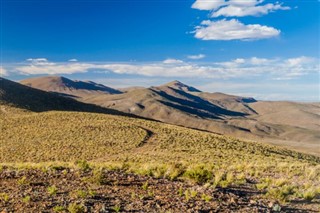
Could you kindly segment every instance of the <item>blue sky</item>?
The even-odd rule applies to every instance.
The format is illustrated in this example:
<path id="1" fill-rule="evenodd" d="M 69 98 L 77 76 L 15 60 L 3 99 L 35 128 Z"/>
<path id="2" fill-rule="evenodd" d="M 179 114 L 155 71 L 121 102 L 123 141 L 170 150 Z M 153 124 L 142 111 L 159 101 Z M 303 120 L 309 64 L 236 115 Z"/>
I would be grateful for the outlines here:
<path id="1" fill-rule="evenodd" d="M 178 0 L 174 1 L 148 0 L 120 0 L 116 1 L 104 0 L 95 1 L 59 0 L 26 1 L 2 0 L 1 4 L 1 72 L 4 77 L 15 80 L 45 75 L 62 75 L 72 79 L 83 80 L 87 79 L 115 87 L 122 87 L 136 85 L 147 86 L 160 84 L 176 79 L 209 92 L 217 91 L 240 95 L 250 96 L 265 100 L 284 100 L 319 101 L 319 2 L 315 0 L 266 1 L 260 0 Z"/>

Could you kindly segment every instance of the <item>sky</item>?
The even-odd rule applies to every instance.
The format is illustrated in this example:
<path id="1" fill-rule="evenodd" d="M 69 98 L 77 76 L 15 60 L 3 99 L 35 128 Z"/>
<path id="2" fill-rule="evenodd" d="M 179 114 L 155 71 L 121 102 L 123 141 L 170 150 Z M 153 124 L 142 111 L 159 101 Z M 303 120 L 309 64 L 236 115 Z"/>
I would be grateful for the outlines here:
<path id="1" fill-rule="evenodd" d="M 28 78 L 49 75 L 58 75 L 77 80 L 90 80 L 116 88 L 132 86 L 144 86 L 159 85 L 173 80 L 177 80 L 207 92 L 219 92 L 252 97 L 264 100 L 320 101 L 319 72 L 320 47 L 319 38 L 320 13 L 318 0 L 281 0 L 277 1 L 259 0 L 91 0 L 1 0 L 1 63 L 0 76 L 16 81 Z"/>

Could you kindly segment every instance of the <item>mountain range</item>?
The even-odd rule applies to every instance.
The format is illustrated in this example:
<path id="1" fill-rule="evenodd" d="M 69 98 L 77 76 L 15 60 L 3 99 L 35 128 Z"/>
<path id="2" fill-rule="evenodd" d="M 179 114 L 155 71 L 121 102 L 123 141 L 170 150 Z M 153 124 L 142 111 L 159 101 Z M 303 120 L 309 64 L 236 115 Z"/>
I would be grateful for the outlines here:
<path id="1" fill-rule="evenodd" d="M 116 89 L 90 81 L 76 81 L 58 76 L 44 76 L 46 77 L 31 78 L 20 81 L 21 84 L 25 85 L 24 90 L 31 87 L 34 89 L 45 91 L 52 96 L 50 100 L 62 97 L 66 100 L 78 103 L 82 102 L 87 104 L 91 107 L 93 106 L 119 113 L 127 113 L 168 123 L 187 127 L 231 136 L 248 140 L 256 140 L 282 146 L 309 153 L 319 155 L 320 153 L 318 142 L 320 139 L 320 103 L 304 103 L 281 101 L 258 101 L 253 98 L 230 95 L 218 92 L 214 93 L 203 92 L 193 87 L 178 81 L 173 81 L 166 84 L 147 88 L 137 87 L 122 89 Z"/>

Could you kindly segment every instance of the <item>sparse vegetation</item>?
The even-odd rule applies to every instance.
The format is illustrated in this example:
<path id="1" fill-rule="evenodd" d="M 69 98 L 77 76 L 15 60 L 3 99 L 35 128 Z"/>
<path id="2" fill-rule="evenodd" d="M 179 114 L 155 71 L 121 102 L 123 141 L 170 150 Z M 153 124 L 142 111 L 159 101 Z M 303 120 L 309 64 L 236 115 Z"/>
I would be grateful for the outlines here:
<path id="1" fill-rule="evenodd" d="M 0 193 L 0 201 L 6 202 L 5 203 L 9 201 L 9 195 L 6 193 Z"/>
<path id="2" fill-rule="evenodd" d="M 53 186 L 49 186 L 47 189 L 48 192 L 50 196 L 52 196 L 56 195 L 56 194 L 58 191 L 57 187 L 54 185 Z"/>
<path id="3" fill-rule="evenodd" d="M 62 212 L 66 210 L 66 208 L 62 206 L 55 206 L 53 209 L 54 212 Z"/>
<path id="4" fill-rule="evenodd" d="M 72 213 L 83 213 L 84 211 L 84 206 L 80 204 L 75 203 L 71 203 L 70 205 L 69 203 L 68 210 L 69 212 Z"/>
<path id="5" fill-rule="evenodd" d="M 212 200 L 212 196 L 204 194 L 202 194 L 201 197 L 204 201 L 209 202 Z"/>
<path id="6" fill-rule="evenodd" d="M 29 203 L 31 199 L 31 197 L 30 196 L 26 196 L 22 198 L 22 201 L 25 203 Z"/>
<path id="7" fill-rule="evenodd" d="M 202 185 L 206 184 L 210 187 L 219 187 L 239 186 L 243 184 L 249 184 L 246 180 L 251 180 L 253 185 L 269 198 L 276 199 L 287 202 L 297 198 L 309 201 L 315 199 L 318 195 L 317 189 L 320 185 L 320 170 L 318 157 L 300 153 L 277 147 L 253 142 L 247 142 L 229 137 L 141 119 L 109 115 L 77 112 L 55 112 L 33 113 L 24 112 L 17 115 L 0 116 L 2 127 L 0 146 L 1 151 L 0 160 L 2 166 L 12 166 L 16 168 L 40 168 L 46 173 L 62 171 L 63 175 L 68 175 L 71 169 L 75 169 L 80 174 L 87 173 L 81 180 L 91 186 L 112 185 L 116 186 L 120 185 L 119 180 L 109 180 L 104 177 L 104 169 L 145 175 L 158 178 L 166 178 L 172 180 L 186 180 Z M 192 194 L 190 190 L 181 189 L 177 188 L 173 193 L 181 196 L 188 202 L 195 196 L 207 203 L 210 198 L 203 195 L 199 196 Z M 146 198 L 147 193 L 153 193 L 150 189 L 148 181 L 141 185 L 141 190 L 147 191 L 143 194 L 138 193 L 133 196 Z M 31 182 L 27 177 L 19 177 L 15 182 L 24 188 Z M 90 196 L 88 192 L 80 191 L 77 197 L 86 199 Z M 53 195 L 57 192 L 48 188 L 48 193 Z"/>
<path id="8" fill-rule="evenodd" d="M 118 213 L 119 211 L 120 213 L 121 207 L 120 205 L 114 205 L 116 206 L 112 207 L 113 210 Z"/>
<path id="9" fill-rule="evenodd" d="M 18 185 L 22 186 L 23 185 L 27 185 L 28 184 L 27 177 L 24 176 L 17 181 Z"/>
<path id="10" fill-rule="evenodd" d="M 149 185 L 147 180 L 142 186 L 143 191 L 144 190 L 148 190 Z"/>

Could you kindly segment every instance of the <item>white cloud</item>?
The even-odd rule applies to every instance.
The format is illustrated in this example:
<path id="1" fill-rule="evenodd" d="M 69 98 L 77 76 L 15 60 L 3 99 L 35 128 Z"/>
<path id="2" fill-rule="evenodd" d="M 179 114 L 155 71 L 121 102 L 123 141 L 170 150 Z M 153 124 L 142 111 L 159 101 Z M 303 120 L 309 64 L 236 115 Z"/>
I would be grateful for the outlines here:
<path id="1" fill-rule="evenodd" d="M 192 8 L 202 10 L 213 10 L 219 8 L 227 3 L 225 3 L 225 0 L 196 0 L 192 6 Z"/>
<path id="2" fill-rule="evenodd" d="M 262 58 L 252 57 L 250 60 L 251 64 L 256 65 L 264 65 L 270 63 L 271 63 L 275 60 L 274 59 L 270 59 Z"/>
<path id="3" fill-rule="evenodd" d="M 38 58 L 32 59 L 34 58 L 30 58 L 25 61 L 27 61 L 34 65 L 53 65 L 54 63 L 49 62 L 48 59 L 44 58 Z"/>
<path id="4" fill-rule="evenodd" d="M 29 63 L 31 64 L 16 67 L 16 70 L 22 74 L 30 75 L 37 74 L 51 74 L 49 75 L 58 74 L 67 74 L 80 73 L 87 72 L 90 68 L 94 68 L 95 66 L 94 64 L 78 63 L 56 63 L 50 62 L 46 59 L 28 59 L 27 61 L 31 62 Z"/>
<path id="5" fill-rule="evenodd" d="M 319 66 L 318 59 L 303 56 L 295 58 L 281 59 L 277 58 L 271 59 L 254 57 L 250 58 L 238 58 L 233 60 L 218 62 L 207 64 L 185 62 L 178 60 L 178 63 L 166 63 L 162 62 L 146 63 L 73 63 L 75 62 L 57 63 L 49 62 L 34 64 L 33 60 L 30 64 L 16 66 L 15 69 L 21 74 L 29 75 L 36 74 L 64 74 L 83 73 L 94 70 L 101 72 L 112 72 L 118 74 L 128 74 L 153 77 L 170 77 L 201 78 L 215 78 L 219 79 L 238 78 L 250 78 L 263 75 L 269 76 L 270 79 L 283 78 L 289 79 L 312 73 L 319 73 Z"/>
<path id="6" fill-rule="evenodd" d="M 67 61 L 72 62 L 77 62 L 79 60 L 75 59 L 70 59 Z"/>
<path id="7" fill-rule="evenodd" d="M 221 16 L 230 17 L 235 16 L 233 17 L 254 16 L 265 15 L 271 12 L 278 10 L 288 10 L 291 8 L 286 6 L 282 6 L 282 4 L 278 2 L 274 3 L 262 4 L 264 0 L 231 0 L 227 1 L 223 0 L 196 0 L 192 6 L 192 8 L 202 10 L 208 10 L 212 11 L 212 17 L 217 17 Z"/>
<path id="8" fill-rule="evenodd" d="M 287 10 L 291 9 L 288 7 L 284 7 L 280 4 L 276 3 L 276 4 L 269 3 L 261 6 L 253 6 L 231 5 L 222 8 L 212 13 L 212 17 L 217 17 L 221 16 L 230 17 L 234 16 L 238 17 L 251 16 L 258 16 L 265 15 L 271 12 L 273 12 L 277 10 Z"/>
<path id="9" fill-rule="evenodd" d="M 293 67 L 297 66 L 301 66 L 301 65 L 310 63 L 314 62 L 315 59 L 313 58 L 302 56 L 301 57 L 293 58 L 291 58 L 287 60 L 286 61 L 288 65 Z"/>
<path id="10" fill-rule="evenodd" d="M 1 66 L 0 67 L 0 76 L 2 77 L 3 76 L 7 76 L 8 74 L 7 70 Z"/>
<path id="11" fill-rule="evenodd" d="M 203 54 L 199 54 L 197 55 L 192 55 L 186 56 L 190 59 L 195 60 L 201 59 L 206 57 L 207 56 Z"/>
<path id="12" fill-rule="evenodd" d="M 252 24 L 246 25 L 235 19 L 228 20 L 222 19 L 224 20 L 214 21 L 206 20 L 201 22 L 201 26 L 197 26 L 194 32 L 196 38 L 204 40 L 249 40 L 264 39 L 278 36 L 280 34 L 280 30 L 274 29 L 276 28 L 261 25 L 257 24 Z"/>
<path id="13" fill-rule="evenodd" d="M 169 59 L 164 60 L 163 63 L 168 64 L 176 64 L 183 63 L 183 61 L 182 60 L 174 59 L 169 58 Z"/>

